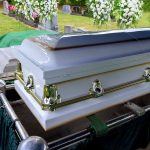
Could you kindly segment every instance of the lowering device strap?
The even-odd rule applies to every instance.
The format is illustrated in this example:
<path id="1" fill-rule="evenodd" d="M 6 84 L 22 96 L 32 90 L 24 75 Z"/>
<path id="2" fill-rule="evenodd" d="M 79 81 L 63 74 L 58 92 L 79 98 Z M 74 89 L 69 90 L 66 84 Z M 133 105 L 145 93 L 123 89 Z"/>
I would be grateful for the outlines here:
<path id="1" fill-rule="evenodd" d="M 96 137 L 99 137 L 104 135 L 108 132 L 108 128 L 106 124 L 95 115 L 92 115 L 87 117 L 91 124 L 90 127 L 93 131 L 94 130 Z"/>

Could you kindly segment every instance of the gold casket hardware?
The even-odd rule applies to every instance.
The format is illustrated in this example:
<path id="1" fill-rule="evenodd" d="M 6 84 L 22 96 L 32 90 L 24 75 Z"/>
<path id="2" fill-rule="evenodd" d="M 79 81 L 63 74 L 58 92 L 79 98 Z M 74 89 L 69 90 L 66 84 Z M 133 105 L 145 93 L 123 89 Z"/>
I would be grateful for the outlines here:
<path id="1" fill-rule="evenodd" d="M 103 88 L 101 82 L 98 80 L 93 81 L 92 84 L 92 88 L 89 89 L 89 93 L 88 91 L 87 94 L 77 97 L 70 99 L 69 99 L 66 101 L 61 102 L 61 98 L 59 94 L 58 95 L 58 90 L 56 85 L 46 85 L 44 88 L 43 95 L 43 99 L 39 98 L 34 92 L 32 89 L 33 89 L 34 85 L 34 81 L 32 76 L 29 76 L 28 79 L 28 84 L 25 83 L 23 78 L 23 74 L 20 66 L 18 70 L 16 72 L 16 79 L 20 81 L 29 94 L 37 101 L 43 110 L 48 110 L 46 109 L 53 111 L 64 106 L 70 105 L 75 103 L 87 100 L 91 98 L 96 98 L 101 96 L 104 94 L 110 93 L 121 89 L 125 88 L 141 83 L 145 82 L 150 81 L 150 68 L 146 68 L 144 71 L 144 75 L 140 78 L 133 81 L 132 81 L 115 86 L 104 89 Z"/>
<path id="2" fill-rule="evenodd" d="M 20 62 L 18 62 L 17 67 L 17 71 L 16 69 L 15 75 L 16 77 L 16 74 L 19 75 L 22 80 L 23 80 L 23 76 L 22 67 Z"/>
<path id="3" fill-rule="evenodd" d="M 59 94 L 58 95 L 58 90 L 56 85 L 47 85 L 44 87 L 44 91 L 43 104 L 46 105 L 52 106 L 48 108 L 53 111 L 55 110 L 55 107 L 53 107 L 59 103 L 61 103 L 61 98 Z M 43 108 L 44 110 L 44 107 Z"/>
<path id="4" fill-rule="evenodd" d="M 104 90 L 101 83 L 97 78 L 96 80 L 92 82 L 92 88 L 90 88 L 89 93 L 89 95 L 93 95 L 95 97 L 99 97 L 103 95 L 104 94 Z"/>
<path id="5" fill-rule="evenodd" d="M 22 67 L 20 62 L 18 62 L 17 67 L 17 72 L 22 72 Z"/>
<path id="6" fill-rule="evenodd" d="M 149 82 L 150 80 L 150 68 L 146 68 L 144 71 L 144 75 L 143 75 L 146 81 Z"/>
<path id="7" fill-rule="evenodd" d="M 29 75 L 27 81 L 25 88 L 25 90 L 34 89 L 34 80 L 32 75 Z"/>

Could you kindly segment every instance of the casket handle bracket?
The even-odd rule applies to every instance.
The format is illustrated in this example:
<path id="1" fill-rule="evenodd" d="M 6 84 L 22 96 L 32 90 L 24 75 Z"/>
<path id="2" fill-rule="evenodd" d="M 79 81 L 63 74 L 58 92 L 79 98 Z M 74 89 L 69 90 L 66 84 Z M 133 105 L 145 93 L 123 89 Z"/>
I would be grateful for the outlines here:
<path id="1" fill-rule="evenodd" d="M 144 70 L 144 75 L 143 75 L 146 81 L 149 82 L 150 82 L 150 68 L 149 67 Z"/>
<path id="2" fill-rule="evenodd" d="M 56 85 L 45 85 L 44 89 L 43 104 L 43 109 L 47 109 L 45 108 L 52 110 L 50 111 L 54 111 L 56 109 L 56 105 L 59 103 L 61 103 L 61 97 L 58 93 L 58 89 Z"/>
<path id="3" fill-rule="evenodd" d="M 31 89 L 34 89 L 34 80 L 32 75 L 29 75 L 27 81 L 26 85 L 25 86 L 25 90 L 29 91 L 27 90 Z"/>
<path id="4" fill-rule="evenodd" d="M 22 67 L 20 62 L 18 62 L 17 67 L 17 69 L 15 73 L 15 77 L 16 76 L 18 75 L 23 81 L 23 76 Z"/>
<path id="5" fill-rule="evenodd" d="M 96 80 L 92 82 L 92 88 L 90 88 L 89 93 L 91 95 L 92 95 L 97 98 L 98 97 L 102 96 L 104 94 L 104 90 L 101 83 L 97 78 Z"/>

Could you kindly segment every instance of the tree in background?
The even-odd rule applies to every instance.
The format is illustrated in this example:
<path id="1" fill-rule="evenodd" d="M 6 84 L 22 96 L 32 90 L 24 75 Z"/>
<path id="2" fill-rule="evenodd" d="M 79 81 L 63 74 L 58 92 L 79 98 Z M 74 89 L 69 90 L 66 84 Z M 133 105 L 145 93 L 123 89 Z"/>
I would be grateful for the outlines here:
<path id="1" fill-rule="evenodd" d="M 82 7 L 86 6 L 86 0 L 58 0 L 59 5 L 66 5 L 67 4 L 73 6 L 84 6 Z"/>

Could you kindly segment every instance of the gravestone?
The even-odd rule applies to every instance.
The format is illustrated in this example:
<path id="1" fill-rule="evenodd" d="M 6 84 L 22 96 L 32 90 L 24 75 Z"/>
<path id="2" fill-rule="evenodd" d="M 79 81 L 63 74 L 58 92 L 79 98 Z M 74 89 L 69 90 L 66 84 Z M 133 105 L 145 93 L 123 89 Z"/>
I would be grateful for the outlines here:
<path id="1" fill-rule="evenodd" d="M 51 29 L 51 21 L 49 19 L 45 18 L 42 20 L 42 26 L 46 29 Z"/>
<path id="2" fill-rule="evenodd" d="M 47 30 L 51 30 L 58 31 L 58 18 L 57 14 L 55 14 L 53 15 L 51 20 L 46 18 L 42 20 L 42 23 L 40 24 L 42 24 L 40 28 Z"/>
<path id="3" fill-rule="evenodd" d="M 68 25 L 67 25 L 65 26 L 64 27 L 64 33 L 76 33 L 74 32 L 78 33 L 76 32 L 80 33 L 79 32 L 83 33 L 84 32 L 88 32 L 88 31 L 82 28 L 76 28 L 72 26 Z"/>
<path id="4" fill-rule="evenodd" d="M 64 33 L 72 33 L 73 31 L 73 27 L 68 25 L 67 25 L 65 26 L 64 27 Z"/>
<path id="5" fill-rule="evenodd" d="M 81 12 L 80 8 L 81 9 L 79 6 L 73 6 L 72 11 L 72 13 L 76 14 L 80 14 Z"/>
<path id="6" fill-rule="evenodd" d="M 4 0 L 3 3 L 3 13 L 7 15 L 9 14 L 9 4 L 7 0 Z"/>
<path id="7" fill-rule="evenodd" d="M 51 25 L 51 30 L 58 31 L 58 16 L 59 15 L 55 14 L 52 16 Z"/>
<path id="8" fill-rule="evenodd" d="M 62 10 L 63 13 L 67 14 L 71 14 L 72 10 L 71 12 L 71 6 L 69 5 L 63 5 Z"/>

